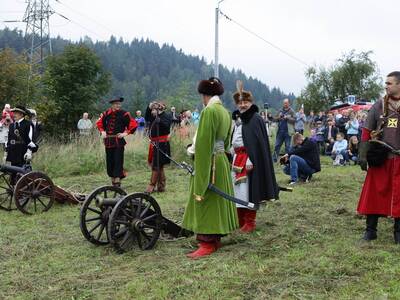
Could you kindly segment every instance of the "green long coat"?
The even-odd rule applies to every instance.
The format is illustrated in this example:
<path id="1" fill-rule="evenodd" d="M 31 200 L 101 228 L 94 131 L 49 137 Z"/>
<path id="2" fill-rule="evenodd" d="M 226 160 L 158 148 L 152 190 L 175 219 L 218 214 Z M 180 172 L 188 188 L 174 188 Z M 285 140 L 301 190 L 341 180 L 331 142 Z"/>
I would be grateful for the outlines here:
<path id="1" fill-rule="evenodd" d="M 214 147 L 215 141 L 220 140 L 224 141 L 225 150 L 228 151 L 230 146 L 231 118 L 229 113 L 223 106 L 218 97 L 213 97 L 207 106 L 201 113 L 199 126 L 197 130 L 195 145 L 195 175 L 190 178 L 190 191 L 188 204 L 185 211 L 183 223 L 184 228 L 199 234 L 227 234 L 238 228 L 238 219 L 235 204 L 219 196 L 211 191 L 207 190 L 208 185 L 212 179 L 212 171 Z M 225 153 L 217 153 L 215 156 L 215 186 L 230 195 L 234 195 L 230 169 L 230 165 Z M 195 194 L 205 198 L 201 201 L 195 200 Z"/>

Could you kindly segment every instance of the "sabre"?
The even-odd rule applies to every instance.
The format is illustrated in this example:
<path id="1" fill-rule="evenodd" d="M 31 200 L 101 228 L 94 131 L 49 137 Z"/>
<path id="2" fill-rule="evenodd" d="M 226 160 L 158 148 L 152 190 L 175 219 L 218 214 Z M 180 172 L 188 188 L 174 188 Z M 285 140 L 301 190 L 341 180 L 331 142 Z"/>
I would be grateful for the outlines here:
<path id="1" fill-rule="evenodd" d="M 254 203 L 244 201 L 240 199 L 225 193 L 225 192 L 221 190 L 213 184 L 209 182 L 208 189 L 211 191 L 217 194 L 227 200 L 243 206 L 254 211 L 255 207 Z M 193 176 L 194 176 L 194 169 L 192 166 L 185 162 L 180 163 L 175 160 L 169 155 L 159 148 L 157 144 L 151 140 L 151 144 L 159 151 L 169 159 L 177 166 L 182 169 L 187 171 L 187 172 Z M 280 187 L 278 188 L 282 191 L 285 191 L 292 192 L 292 188 Z"/>

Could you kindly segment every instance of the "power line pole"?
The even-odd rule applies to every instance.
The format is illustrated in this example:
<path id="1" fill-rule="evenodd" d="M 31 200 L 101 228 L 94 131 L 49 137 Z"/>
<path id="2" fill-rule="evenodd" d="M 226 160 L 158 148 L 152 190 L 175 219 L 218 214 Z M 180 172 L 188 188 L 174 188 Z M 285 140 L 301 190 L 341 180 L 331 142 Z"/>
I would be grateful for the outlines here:
<path id="1" fill-rule="evenodd" d="M 217 4 L 217 6 L 215 10 L 215 49 L 214 68 L 214 76 L 218 78 L 219 78 L 219 59 L 218 55 L 219 47 L 219 17 L 220 11 L 219 7 L 220 3 L 224 1 L 225 0 L 219 0 Z"/>
<path id="2" fill-rule="evenodd" d="M 25 38 L 30 41 L 30 46 L 29 55 L 28 55 L 31 72 L 34 72 L 36 65 L 39 65 L 38 71 L 41 72 L 45 57 L 52 54 L 49 19 L 54 12 L 50 6 L 49 0 L 26 0 L 27 6 L 23 20 L 26 24 Z"/>

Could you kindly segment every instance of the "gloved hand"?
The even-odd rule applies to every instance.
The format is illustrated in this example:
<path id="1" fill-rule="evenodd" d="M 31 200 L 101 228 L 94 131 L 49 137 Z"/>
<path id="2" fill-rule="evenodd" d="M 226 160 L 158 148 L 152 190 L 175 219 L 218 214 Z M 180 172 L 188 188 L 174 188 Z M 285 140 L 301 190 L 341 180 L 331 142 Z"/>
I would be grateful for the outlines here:
<path id="1" fill-rule="evenodd" d="M 101 136 L 104 140 L 105 139 L 107 135 L 105 131 L 103 131 L 101 132 Z"/>
<path id="2" fill-rule="evenodd" d="M 7 157 L 8 153 L 6 152 L 4 152 L 3 159 L 3 163 L 6 163 L 7 159 Z"/>
<path id="3" fill-rule="evenodd" d="M 31 150 L 27 150 L 27 151 L 24 156 L 24 160 L 27 162 L 30 162 L 32 159 L 32 152 Z"/>
<path id="4" fill-rule="evenodd" d="M 368 167 L 367 157 L 367 153 L 370 145 L 368 141 L 364 141 L 366 142 L 360 142 L 359 149 L 359 164 L 361 168 L 361 170 L 366 171 L 367 171 Z"/>

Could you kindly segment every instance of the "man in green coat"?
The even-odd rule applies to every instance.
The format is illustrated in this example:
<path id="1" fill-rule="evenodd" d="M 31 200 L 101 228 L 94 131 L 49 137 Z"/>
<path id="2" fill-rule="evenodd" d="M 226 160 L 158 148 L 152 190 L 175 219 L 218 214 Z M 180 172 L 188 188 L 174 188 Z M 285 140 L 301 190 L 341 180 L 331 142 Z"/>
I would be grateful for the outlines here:
<path id="1" fill-rule="evenodd" d="M 224 91 L 223 85 L 218 78 L 213 77 L 208 80 L 201 80 L 198 86 L 198 91 L 201 95 L 203 103 L 205 107 L 201 113 L 199 126 L 194 138 L 194 142 L 188 149 L 188 153 L 194 157 L 195 172 L 190 181 L 190 188 L 189 201 L 184 215 L 183 228 L 192 231 L 197 234 L 197 239 L 199 243 L 199 248 L 187 256 L 194 259 L 213 253 L 222 246 L 220 242 L 221 237 L 228 234 L 238 228 L 238 219 L 235 204 L 207 189 L 210 182 L 228 195 L 233 195 L 233 187 L 230 172 L 230 164 L 225 153 L 230 150 L 231 120 L 230 114 L 224 107 L 219 97 Z"/>

